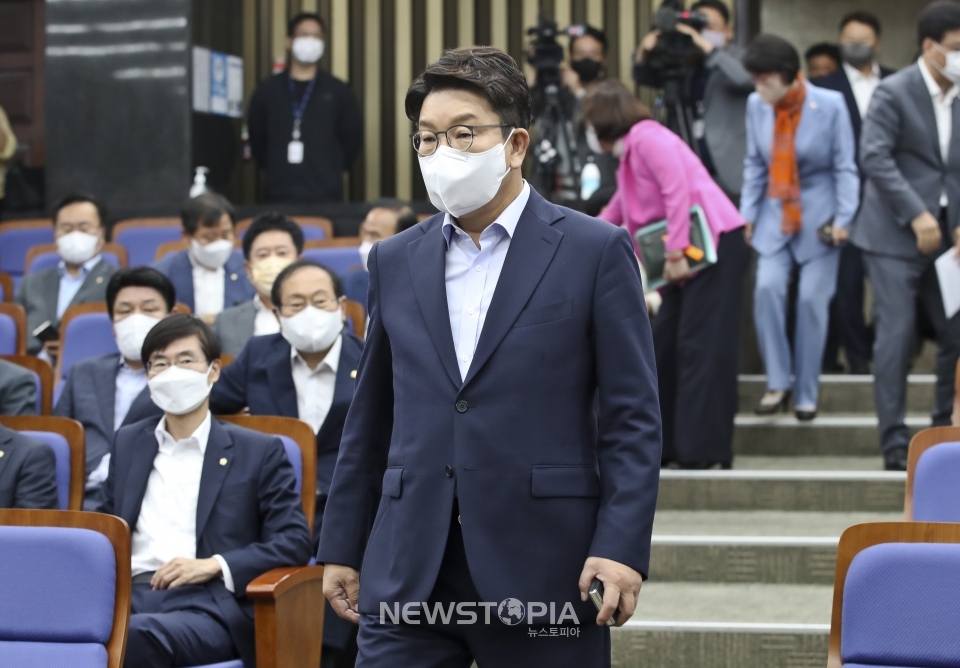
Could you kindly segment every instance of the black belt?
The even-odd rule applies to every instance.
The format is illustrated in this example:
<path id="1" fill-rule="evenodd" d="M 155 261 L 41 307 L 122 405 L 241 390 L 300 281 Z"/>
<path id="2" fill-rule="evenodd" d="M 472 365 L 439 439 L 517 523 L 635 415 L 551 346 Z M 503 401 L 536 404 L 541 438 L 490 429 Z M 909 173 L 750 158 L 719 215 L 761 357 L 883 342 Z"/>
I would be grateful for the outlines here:
<path id="1" fill-rule="evenodd" d="M 147 572 L 138 574 L 132 577 L 132 584 L 134 585 L 145 584 L 149 585 L 155 573 L 155 571 L 151 572 Z"/>

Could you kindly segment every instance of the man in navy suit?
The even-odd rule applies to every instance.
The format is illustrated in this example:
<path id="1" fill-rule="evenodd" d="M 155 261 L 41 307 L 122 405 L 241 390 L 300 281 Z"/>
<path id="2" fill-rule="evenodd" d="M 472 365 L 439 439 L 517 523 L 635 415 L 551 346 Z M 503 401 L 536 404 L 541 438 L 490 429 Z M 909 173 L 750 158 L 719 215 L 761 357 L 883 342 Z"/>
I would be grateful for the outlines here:
<path id="1" fill-rule="evenodd" d="M 147 333 L 172 311 L 175 301 L 174 285 L 162 274 L 151 267 L 120 268 L 111 278 L 106 289 L 107 309 L 112 321 L 119 352 L 95 357 L 78 362 L 71 367 L 61 394 L 53 411 L 54 415 L 75 419 L 84 426 L 86 461 L 86 489 L 84 505 L 86 510 L 94 510 L 99 502 L 99 491 L 109 471 L 110 453 L 116 429 L 151 417 L 157 422 L 163 413 L 152 401 L 147 386 L 147 374 L 141 359 L 141 348 Z"/>
<path id="2" fill-rule="evenodd" d="M 881 24 L 878 18 L 870 12 L 856 11 L 844 16 L 840 24 L 840 47 L 843 60 L 842 67 L 831 74 L 811 81 L 814 85 L 843 93 L 853 126 L 859 165 L 859 142 L 862 124 L 874 91 L 882 80 L 895 72 L 878 64 L 877 57 L 880 46 Z M 866 324 L 864 314 L 864 264 L 861 250 L 850 242 L 842 246 L 836 295 L 831 305 L 830 330 L 824 360 L 825 370 L 840 370 L 837 360 L 838 345 L 843 346 L 852 373 L 869 374 L 869 362 L 872 356 L 873 332 Z"/>
<path id="3" fill-rule="evenodd" d="M 310 556 L 309 530 L 295 486 L 295 475 L 279 439 L 212 420 L 209 408 L 209 391 L 220 375 L 219 344 L 207 326 L 193 316 L 173 315 L 158 323 L 145 338 L 141 359 L 147 369 L 151 397 L 164 411 L 164 418 L 144 420 L 121 428 L 117 433 L 100 511 L 122 517 L 132 529 L 133 593 L 125 666 L 140 668 L 205 665 L 241 658 L 247 668 L 255 666 L 253 603 L 245 596 L 248 583 L 273 568 L 306 564 Z"/>
<path id="4" fill-rule="evenodd" d="M 43 509 L 59 509 L 55 455 L 50 445 L 0 425 L 0 508 Z"/>
<path id="5" fill-rule="evenodd" d="M 169 254 L 159 260 L 155 266 L 172 281 L 176 289 L 177 301 L 183 303 L 208 324 L 212 325 L 217 315 L 223 310 L 252 299 L 256 292 L 247 277 L 242 256 L 234 251 L 236 223 L 233 206 L 222 196 L 211 191 L 185 201 L 181 213 L 184 240 L 190 244 L 187 250 Z"/>
<path id="6" fill-rule="evenodd" d="M 626 231 L 548 202 L 523 181 L 520 170 L 529 145 L 531 102 L 522 72 L 508 55 L 490 46 L 450 50 L 414 81 L 405 99 L 406 114 L 419 126 L 413 140 L 431 202 L 445 212 L 376 245 L 370 253 L 370 321 L 354 401 L 349 412 L 322 528 L 318 561 L 325 563 L 324 592 L 339 615 L 360 623 L 358 666 L 509 666 L 610 666 L 609 619 L 622 626 L 633 614 L 643 577 L 647 576 L 661 452 L 661 428 L 653 347 L 636 258 Z M 599 615 L 586 596 L 594 577 L 606 588 Z"/>
<path id="7" fill-rule="evenodd" d="M 359 249 L 363 266 L 352 269 L 343 276 L 344 291 L 347 298 L 362 304 L 366 309 L 369 280 L 367 261 L 372 246 L 377 242 L 404 231 L 417 224 L 417 217 L 409 205 L 401 200 L 384 199 L 374 202 L 359 228 L 361 242 Z"/>
<path id="8" fill-rule="evenodd" d="M 317 437 L 317 488 L 313 548 L 315 553 L 347 412 L 354 395 L 355 379 L 363 345 L 361 340 L 343 329 L 343 287 L 336 273 L 310 260 L 301 260 L 286 267 L 273 282 L 271 301 L 280 323 L 281 333 L 252 338 L 238 357 L 223 372 L 211 395 L 211 408 L 217 414 L 233 414 L 247 407 L 252 415 L 271 415 L 298 418 L 309 424 Z M 341 619 L 328 607 L 324 620 L 324 660 L 345 650 L 355 632 L 353 625 Z"/>

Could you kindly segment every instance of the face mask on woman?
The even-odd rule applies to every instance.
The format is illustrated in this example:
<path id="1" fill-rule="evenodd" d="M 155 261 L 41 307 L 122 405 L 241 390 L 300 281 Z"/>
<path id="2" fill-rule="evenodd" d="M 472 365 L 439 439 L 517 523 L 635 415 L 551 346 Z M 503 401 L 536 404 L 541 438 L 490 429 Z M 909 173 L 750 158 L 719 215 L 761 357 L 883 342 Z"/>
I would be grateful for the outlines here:
<path id="1" fill-rule="evenodd" d="M 585 130 L 586 142 L 590 150 L 594 153 L 601 154 L 606 152 L 601 145 L 593 127 L 588 125 Z M 621 137 L 615 141 L 614 145 L 609 153 L 618 159 L 623 156 L 625 149 L 624 137 Z"/>
<path id="2" fill-rule="evenodd" d="M 756 90 L 761 99 L 768 104 L 775 105 L 786 96 L 790 89 L 790 86 L 784 83 L 782 77 L 778 75 L 776 76 L 768 77 L 765 81 L 756 83 Z"/>

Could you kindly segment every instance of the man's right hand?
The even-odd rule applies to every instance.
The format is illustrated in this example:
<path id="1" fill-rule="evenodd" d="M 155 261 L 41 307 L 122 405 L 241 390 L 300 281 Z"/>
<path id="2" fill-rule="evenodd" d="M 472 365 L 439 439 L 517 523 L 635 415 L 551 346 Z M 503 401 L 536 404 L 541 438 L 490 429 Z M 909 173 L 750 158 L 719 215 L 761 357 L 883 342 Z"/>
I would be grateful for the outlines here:
<path id="1" fill-rule="evenodd" d="M 359 583 L 359 572 L 351 567 L 335 564 L 324 564 L 323 592 L 335 612 L 342 618 L 354 623 L 359 623 L 358 603 Z"/>
<path id="2" fill-rule="evenodd" d="M 645 36 L 638 47 L 635 56 L 635 62 L 640 63 L 644 62 L 646 55 L 653 50 L 661 34 L 660 30 L 653 30 Z"/>
<path id="3" fill-rule="evenodd" d="M 754 223 L 752 222 L 746 222 L 743 231 L 745 241 L 748 245 L 752 242 Z"/>
<path id="4" fill-rule="evenodd" d="M 911 226 L 917 238 L 917 245 L 919 250 L 924 254 L 931 253 L 940 248 L 942 241 L 942 236 L 939 224 L 936 218 L 929 211 L 925 211 L 911 221 Z"/>

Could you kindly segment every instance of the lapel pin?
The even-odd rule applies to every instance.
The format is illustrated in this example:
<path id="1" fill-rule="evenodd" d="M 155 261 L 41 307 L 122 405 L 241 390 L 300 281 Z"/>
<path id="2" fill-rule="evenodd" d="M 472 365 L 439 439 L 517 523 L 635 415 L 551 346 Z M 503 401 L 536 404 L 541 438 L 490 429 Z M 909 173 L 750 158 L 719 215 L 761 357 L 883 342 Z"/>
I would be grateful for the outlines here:
<path id="1" fill-rule="evenodd" d="M 225 458 L 221 458 L 219 461 L 219 462 L 221 466 L 225 466 L 227 463 L 227 459 Z"/>
<path id="2" fill-rule="evenodd" d="M 4 455 L 4 451 L 0 451 L 0 457 L 1 459 Z"/>
<path id="3" fill-rule="evenodd" d="M 818 103 L 814 101 L 812 103 L 811 101 L 810 107 L 813 109 L 817 109 L 818 107 Z"/>
<path id="4" fill-rule="evenodd" d="M 232 273 L 230 276 L 231 281 L 236 281 L 238 280 L 238 276 L 236 273 Z"/>
<path id="5" fill-rule="evenodd" d="M 354 379 L 357 377 L 357 370 L 353 370 L 350 372 L 350 376 L 353 380 Z"/>
<path id="6" fill-rule="evenodd" d="M 102 276 L 98 276 L 95 282 L 98 284 L 102 284 L 103 280 L 103 278 Z"/>

